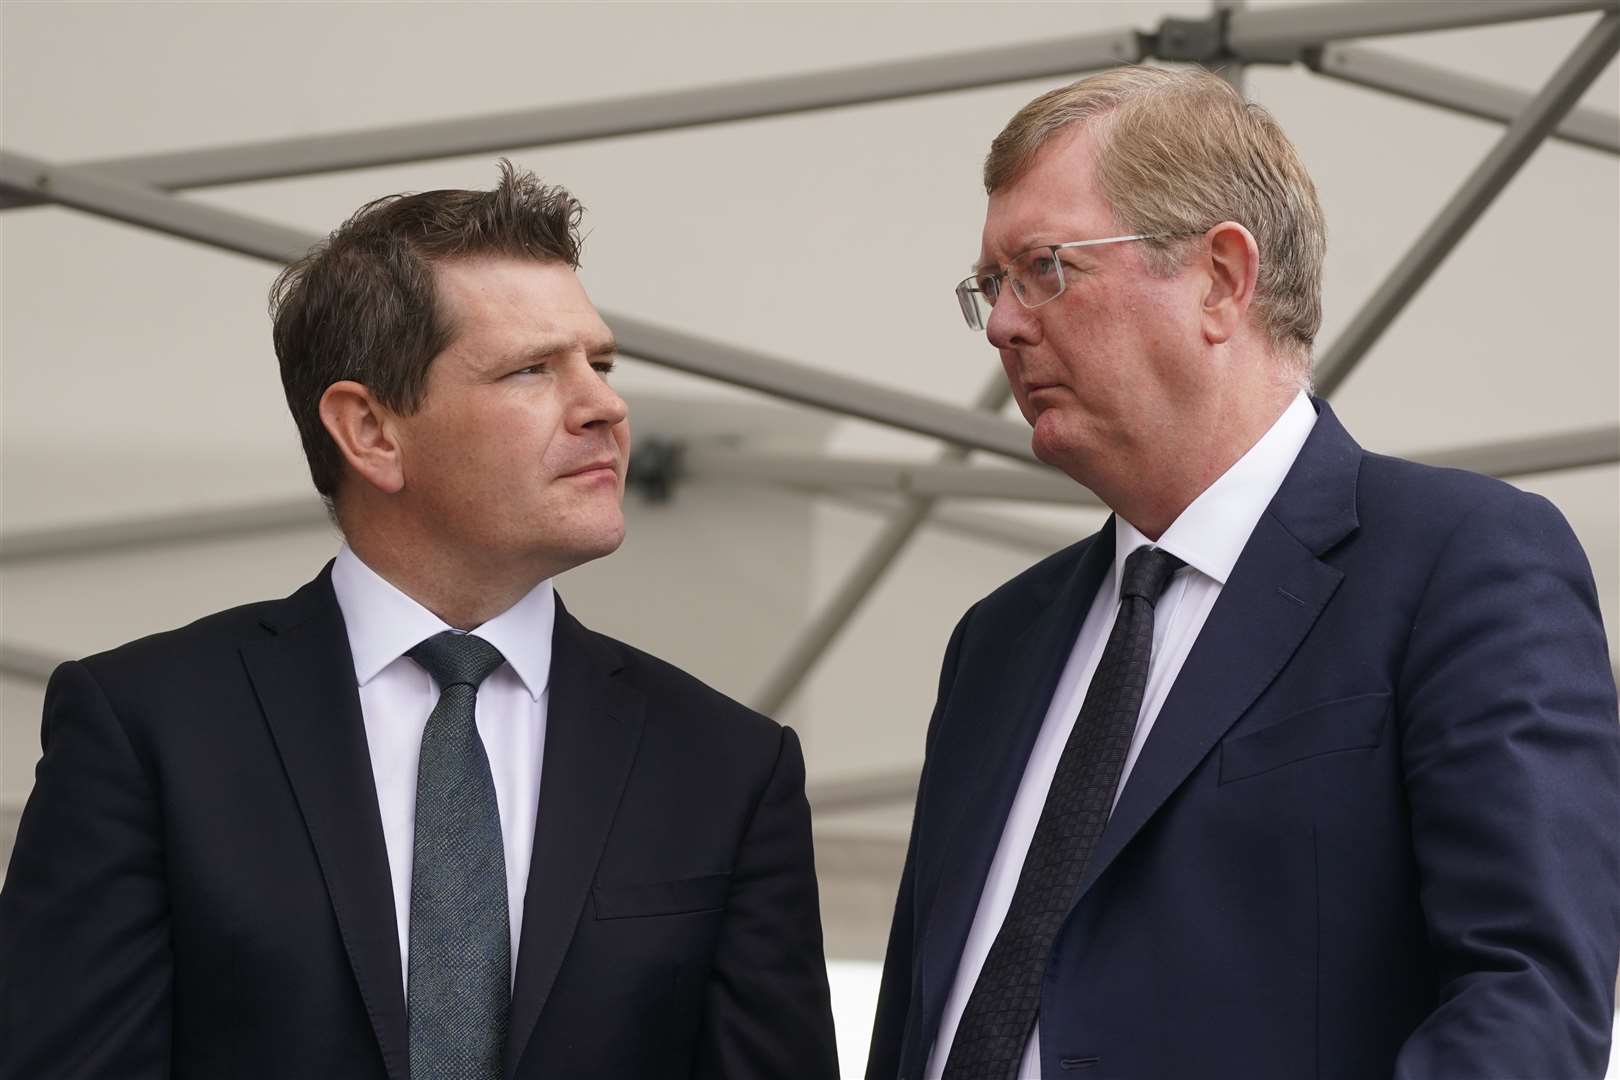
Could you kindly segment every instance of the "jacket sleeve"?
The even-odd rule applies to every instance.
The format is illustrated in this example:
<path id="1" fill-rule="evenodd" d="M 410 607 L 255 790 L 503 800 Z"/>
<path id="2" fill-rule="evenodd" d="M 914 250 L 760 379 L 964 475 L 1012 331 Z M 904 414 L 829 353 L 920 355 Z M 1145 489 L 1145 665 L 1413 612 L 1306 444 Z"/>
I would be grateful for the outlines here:
<path id="1" fill-rule="evenodd" d="M 167 1079 L 170 1067 L 172 960 L 159 811 L 154 781 L 98 683 L 84 665 L 73 661 L 57 668 L 47 687 L 42 735 L 44 753 L 22 818 L 0 901 L 0 1079 L 120 1077 L 124 1080 Z"/>
<path id="2" fill-rule="evenodd" d="M 1620 947 L 1620 722 L 1596 593 L 1586 560 L 1566 522 L 1546 500 L 1502 488 L 1464 518 L 1436 561 L 1417 612 L 1398 688 L 1404 764 L 1420 893 L 1438 985 L 1437 1006 L 1403 1046 L 1395 1069 L 1397 1080 L 1474 1080 L 1515 1077 L 1603 1078 L 1607 1058 Z"/>
<path id="3" fill-rule="evenodd" d="M 924 763 L 906 857 L 899 887 L 884 964 L 866 1071 L 866 1080 L 895 1080 L 901 1068 L 907 1037 L 917 1020 L 913 1016 L 913 991 L 917 983 L 917 956 L 915 950 L 918 927 L 915 897 L 915 858 L 918 834 L 923 825 L 924 797 L 928 787 L 927 748 L 931 748 L 940 719 L 946 708 L 955 679 L 963 637 L 974 608 L 970 608 L 954 629 L 946 648 L 934 710 L 930 719 Z"/>
<path id="4" fill-rule="evenodd" d="M 837 1080 L 838 1063 L 823 942 L 802 751 L 793 730 L 784 728 L 774 769 L 747 827 L 733 867 L 727 905 L 717 941 L 693 1076 L 706 1080 Z"/>

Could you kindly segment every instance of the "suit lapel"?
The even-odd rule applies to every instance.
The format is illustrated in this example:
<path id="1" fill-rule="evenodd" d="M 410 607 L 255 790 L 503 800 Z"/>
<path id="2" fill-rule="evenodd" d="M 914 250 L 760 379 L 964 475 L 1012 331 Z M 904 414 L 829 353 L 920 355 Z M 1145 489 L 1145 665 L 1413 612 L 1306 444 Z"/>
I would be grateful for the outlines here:
<path id="1" fill-rule="evenodd" d="M 385 841 L 347 635 L 331 584 L 330 563 L 320 576 L 291 597 L 264 624 L 273 636 L 242 646 L 241 653 L 314 846 L 345 947 L 391 1080 L 408 1080 L 408 1040 L 396 921 Z"/>
<path id="2" fill-rule="evenodd" d="M 557 601 L 544 754 L 533 850 L 526 893 L 506 1057 L 506 1077 L 514 1077 L 537 1019 L 549 995 L 578 922 L 632 763 L 642 730 L 644 701 L 612 677 L 616 665 Z"/>
<path id="3" fill-rule="evenodd" d="M 1324 402 L 1316 402 L 1319 418 L 1273 502 L 1257 524 L 1174 683 L 1081 880 L 1077 902 L 1287 664 L 1341 583 L 1343 573 L 1317 558 L 1356 528 L 1355 491 L 1361 452 Z"/>
<path id="4" fill-rule="evenodd" d="M 1111 520 L 1085 545 L 1072 571 L 1053 587 L 1022 632 L 1011 626 L 999 641 L 989 629 L 986 651 L 970 660 L 976 682 L 959 687 L 947 715 L 953 731 L 936 751 L 943 760 L 930 769 L 930 809 L 943 827 L 929 827 L 927 848 L 919 853 L 919 911 L 924 913 L 920 992 L 922 1029 L 918 1043 L 924 1054 L 931 1043 L 1004 826 L 1035 740 L 1081 624 L 1113 560 L 1113 525 Z"/>

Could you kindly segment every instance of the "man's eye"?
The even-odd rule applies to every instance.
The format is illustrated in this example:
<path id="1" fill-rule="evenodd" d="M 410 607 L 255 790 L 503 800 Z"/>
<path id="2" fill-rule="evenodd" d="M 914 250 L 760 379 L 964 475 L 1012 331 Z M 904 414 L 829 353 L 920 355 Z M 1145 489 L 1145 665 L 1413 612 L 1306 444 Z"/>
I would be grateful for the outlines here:
<path id="1" fill-rule="evenodd" d="M 999 294 L 1000 282 L 1000 277 L 991 275 L 979 276 L 976 282 L 976 286 L 981 294 L 992 303 Z"/>
<path id="2" fill-rule="evenodd" d="M 614 371 L 617 365 L 616 359 L 612 358 L 607 358 L 594 361 L 592 366 L 596 371 L 605 376 Z"/>
<path id="3" fill-rule="evenodd" d="M 1036 276 L 1042 278 L 1048 278 L 1054 275 L 1057 269 L 1057 261 L 1054 255 L 1048 254 L 1033 258 L 1030 263 L 1031 272 Z"/>

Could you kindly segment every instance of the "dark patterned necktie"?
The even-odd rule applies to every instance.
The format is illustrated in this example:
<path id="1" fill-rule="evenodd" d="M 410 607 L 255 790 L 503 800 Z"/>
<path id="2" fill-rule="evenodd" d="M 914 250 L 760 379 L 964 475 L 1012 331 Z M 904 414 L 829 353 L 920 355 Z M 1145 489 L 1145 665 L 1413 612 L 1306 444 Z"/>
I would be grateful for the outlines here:
<path id="1" fill-rule="evenodd" d="M 1125 559 L 1118 614 L 1076 720 L 1063 750 L 1009 908 L 965 1008 L 947 1058 L 943 1080 L 1005 1080 L 1016 1070 L 1037 1018 L 1041 986 L 1055 938 L 1073 905 L 1087 863 L 1110 815 L 1123 766 L 1136 727 L 1148 677 L 1156 602 L 1183 561 L 1159 549 L 1139 548 Z"/>
<path id="2" fill-rule="evenodd" d="M 503 842 L 491 770 L 474 718 L 478 685 L 505 660 L 497 648 L 476 636 L 446 631 L 422 642 L 408 653 L 438 684 L 440 695 L 424 729 L 418 766 L 408 956 L 409 1063 L 411 1080 L 500 1080 L 510 1005 L 510 932 Z"/>

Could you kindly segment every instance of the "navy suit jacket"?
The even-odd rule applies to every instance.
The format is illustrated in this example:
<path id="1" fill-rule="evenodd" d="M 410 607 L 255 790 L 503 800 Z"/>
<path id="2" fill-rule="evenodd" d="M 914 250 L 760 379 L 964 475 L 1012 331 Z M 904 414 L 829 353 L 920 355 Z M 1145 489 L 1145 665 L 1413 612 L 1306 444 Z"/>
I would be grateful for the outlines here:
<path id="1" fill-rule="evenodd" d="M 1448 1080 L 1573 1080 L 1604 1075 L 1620 941 L 1620 733 L 1614 684 L 1590 568 L 1566 523 L 1549 502 L 1490 479 L 1365 453 L 1319 401 L 1319 420 L 1274 500 L 1257 525 L 1167 699 L 1092 858 L 1051 957 L 1041 996 L 1041 1076 L 1092 1080 Z M 1061 669 L 1114 552 L 1112 526 L 1030 569 L 973 606 L 957 626 L 946 653 L 883 978 L 868 1073 L 871 1080 L 921 1076 L 1011 802 Z"/>
<path id="2" fill-rule="evenodd" d="M 0 897 L 0 1079 L 409 1080 L 407 1014 L 387 856 L 348 641 L 328 570 L 288 599 L 231 610 L 57 669 L 46 695 L 43 756 Z M 555 623 L 545 754 L 504 1068 L 508 1080 L 561 1077 L 828 1078 L 837 1072 L 801 754 L 795 735 L 652 657 L 582 627 L 559 603 Z"/>

